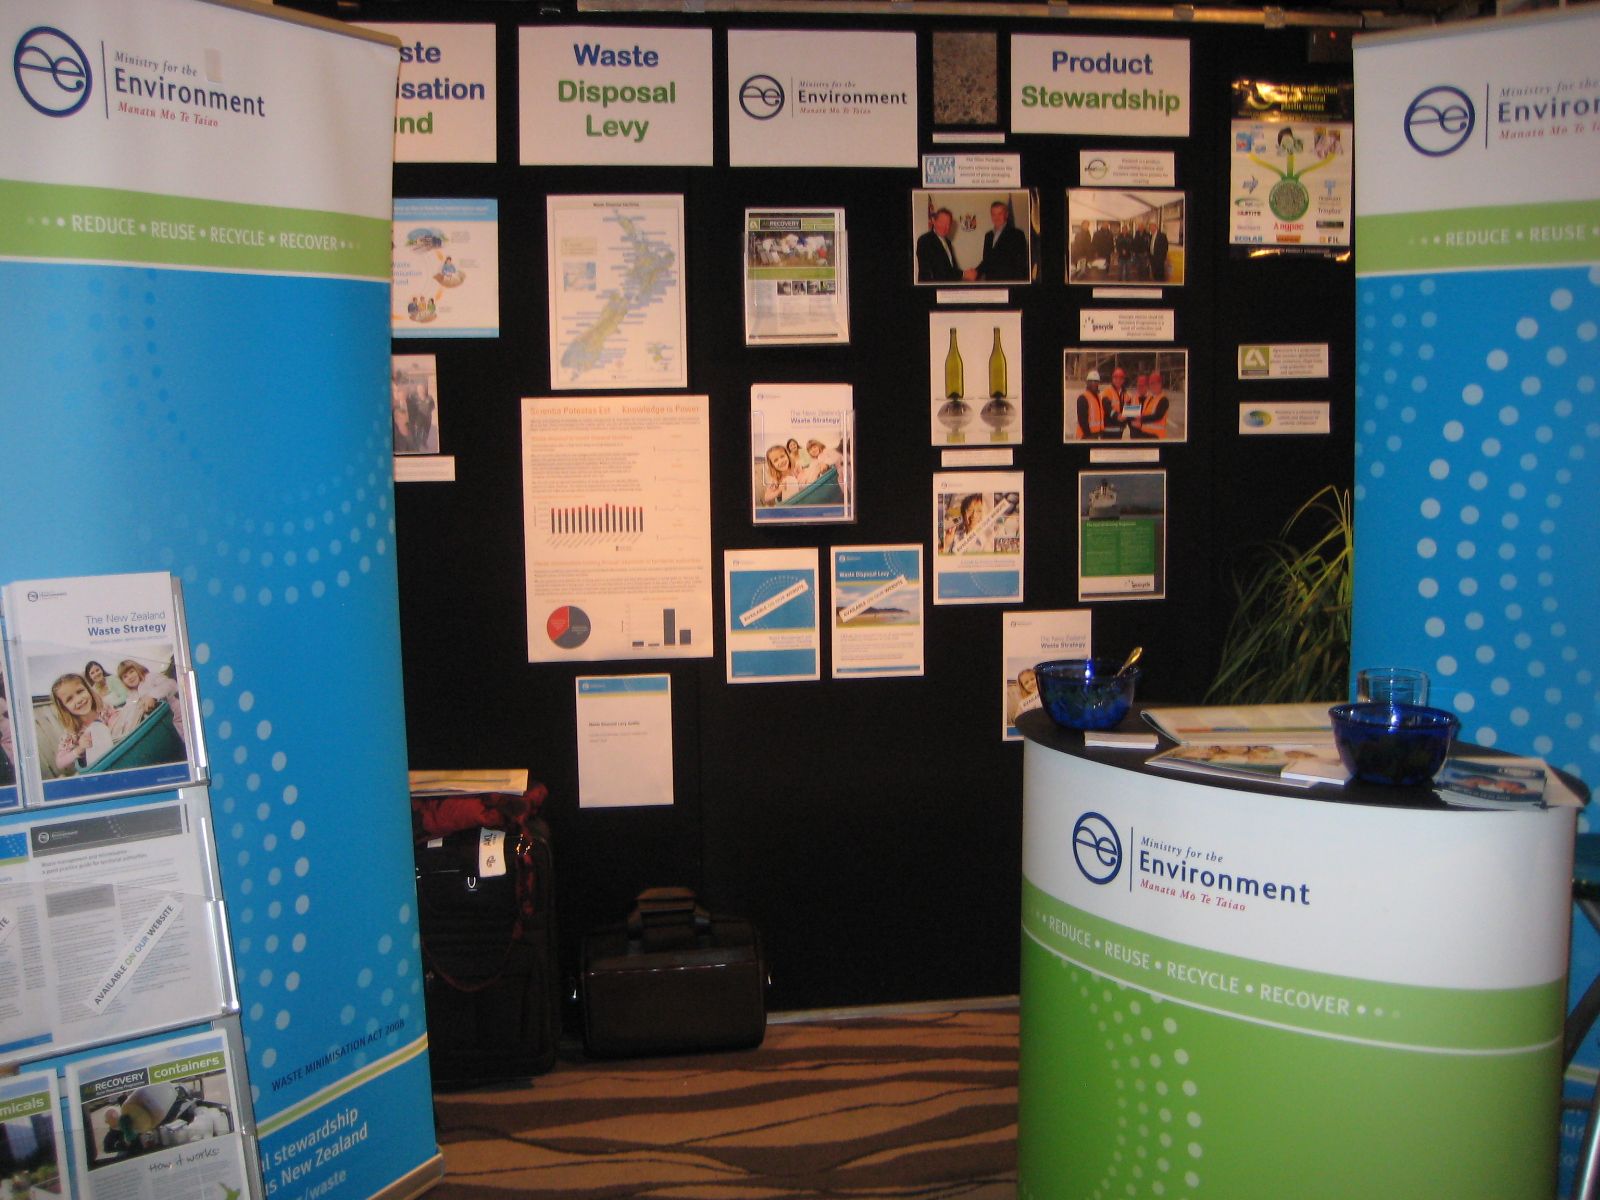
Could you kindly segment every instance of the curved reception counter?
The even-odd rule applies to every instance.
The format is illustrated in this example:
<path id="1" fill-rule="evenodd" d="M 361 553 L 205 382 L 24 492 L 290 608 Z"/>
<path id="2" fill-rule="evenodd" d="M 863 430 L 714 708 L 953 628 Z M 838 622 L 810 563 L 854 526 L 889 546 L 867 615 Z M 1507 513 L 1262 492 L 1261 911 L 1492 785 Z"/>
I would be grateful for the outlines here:
<path id="1" fill-rule="evenodd" d="M 1145 752 L 1093 749 L 1037 711 L 1024 715 L 1024 820 L 1018 1195 L 1025 1200 L 1115 1200 L 1121 1198 L 1500 1200 L 1554 1195 L 1575 809 L 1516 812 L 1446 809 L 1425 789 L 1256 786 L 1144 767 Z"/>

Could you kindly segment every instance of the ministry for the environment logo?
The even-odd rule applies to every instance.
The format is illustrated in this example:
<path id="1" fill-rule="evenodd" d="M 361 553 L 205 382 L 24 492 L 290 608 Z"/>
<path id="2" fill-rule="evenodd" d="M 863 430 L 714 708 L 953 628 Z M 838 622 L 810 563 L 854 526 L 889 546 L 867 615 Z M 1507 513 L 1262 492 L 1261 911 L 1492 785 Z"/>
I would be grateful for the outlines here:
<path id="1" fill-rule="evenodd" d="M 750 77 L 740 86 L 739 99 L 741 109 L 754 120 L 769 120 L 775 117 L 782 111 L 785 101 L 785 92 L 779 81 L 769 75 L 759 74 Z"/>
<path id="2" fill-rule="evenodd" d="M 1114 827 L 1104 816 L 1094 812 L 1085 812 L 1076 822 L 1073 832 L 1073 853 L 1079 870 L 1090 882 L 1103 885 L 1110 882 L 1119 872 L 1123 856 L 1119 837 Z"/>
<path id="3" fill-rule="evenodd" d="M 58 29 L 47 26 L 38 26 L 24 33 L 15 46 L 12 68 L 18 88 L 25 100 L 38 112 L 51 117 L 68 117 L 83 107 L 92 91 L 93 77 L 89 61 L 82 49 L 70 36 Z"/>
<path id="4" fill-rule="evenodd" d="M 1476 123 L 1475 108 L 1471 99 L 1460 89 L 1447 85 L 1437 85 L 1424 91 L 1413 100 L 1405 113 L 1403 128 L 1406 140 L 1417 152 L 1429 157 L 1443 157 L 1460 148 L 1470 138 Z"/>

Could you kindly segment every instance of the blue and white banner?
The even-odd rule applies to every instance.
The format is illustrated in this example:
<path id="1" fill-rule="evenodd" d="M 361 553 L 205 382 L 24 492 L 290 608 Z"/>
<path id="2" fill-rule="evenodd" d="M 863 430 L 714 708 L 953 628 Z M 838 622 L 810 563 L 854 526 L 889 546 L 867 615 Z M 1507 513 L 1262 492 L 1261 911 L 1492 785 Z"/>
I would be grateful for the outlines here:
<path id="1" fill-rule="evenodd" d="M 1358 326 L 1355 666 L 1401 662 L 1430 672 L 1434 701 L 1460 715 L 1466 739 L 1540 756 L 1591 781 L 1600 778 L 1600 689 L 1592 672 L 1600 656 L 1600 628 L 1588 617 L 1600 588 L 1600 563 L 1588 543 L 1588 517 L 1600 503 L 1596 383 L 1600 371 L 1600 117 L 1592 47 L 1600 31 L 1600 15 L 1577 13 L 1452 26 L 1446 33 L 1362 39 L 1357 48 Z"/>
<path id="2" fill-rule="evenodd" d="M 210 789 L 266 1190 L 276 1200 L 413 1192 L 440 1171 L 432 1121 L 410 840 L 399 652 L 388 395 L 392 121 L 399 53 L 391 40 L 293 14 L 183 0 L 13 0 L 0 9 L 0 45 L 16 66 L 0 83 L 0 288 L 16 299 L 6 321 L 7 388 L 0 392 L 0 581 L 162 570 L 180 578 L 212 772 Z"/>
<path id="3" fill-rule="evenodd" d="M 1600 411 L 1600 90 L 1593 50 L 1600 38 L 1600 12 L 1575 10 L 1443 27 L 1440 31 L 1358 39 L 1355 56 L 1358 311 L 1354 667 L 1397 663 L 1424 668 L 1432 678 L 1431 703 L 1457 713 L 1471 742 L 1542 758 L 1593 783 L 1600 775 L 1600 629 L 1592 618 L 1600 577 L 1590 526 L 1600 499 Z M 1571 977 L 1580 992 L 1600 967 L 1594 933 L 1575 922 Z M 1578 1062 L 1594 1062 L 1592 1038 Z"/>

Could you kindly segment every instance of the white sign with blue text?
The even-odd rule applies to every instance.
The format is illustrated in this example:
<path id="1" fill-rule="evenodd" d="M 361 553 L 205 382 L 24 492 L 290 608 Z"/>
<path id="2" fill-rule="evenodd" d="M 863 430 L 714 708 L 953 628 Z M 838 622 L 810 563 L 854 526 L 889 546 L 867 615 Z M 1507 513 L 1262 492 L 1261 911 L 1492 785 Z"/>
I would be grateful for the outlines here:
<path id="1" fill-rule="evenodd" d="M 525 165 L 712 165 L 712 47 L 710 30 L 579 26 L 523 28 L 519 32 L 519 162 Z"/>
<path id="2" fill-rule="evenodd" d="M 497 161 L 495 30 L 491 24 L 447 24 L 371 23 L 364 27 L 397 37 L 401 43 L 401 64 L 396 89 L 395 162 L 462 162 L 491 163 Z"/>
<path id="3" fill-rule="evenodd" d="M 736 30 L 728 33 L 728 114 L 730 166 L 915 167 L 918 163 L 916 34 L 902 33 Z"/>

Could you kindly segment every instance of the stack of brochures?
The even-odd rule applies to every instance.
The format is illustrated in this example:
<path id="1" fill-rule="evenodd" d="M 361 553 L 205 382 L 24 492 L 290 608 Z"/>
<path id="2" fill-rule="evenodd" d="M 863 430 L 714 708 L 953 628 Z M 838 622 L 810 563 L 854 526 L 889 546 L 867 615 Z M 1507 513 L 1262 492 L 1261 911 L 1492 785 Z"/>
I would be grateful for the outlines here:
<path id="1" fill-rule="evenodd" d="M 0 918 L 0 979 L 11 981 L 0 1011 L 0 1069 L 49 1055 L 151 1034 L 214 1017 L 236 1009 L 211 837 L 206 762 L 180 590 L 172 575 L 155 572 L 12 582 L 0 589 L 0 735 L 0 801 Z"/>
<path id="2" fill-rule="evenodd" d="M 1146 764 L 1170 770 L 1247 781 L 1309 787 L 1319 783 L 1344 784 L 1348 777 L 1335 748 L 1328 710 L 1334 702 L 1314 703 L 1144 709 L 1143 718 L 1162 734 L 1180 744 L 1150 757 Z"/>
<path id="3" fill-rule="evenodd" d="M 207 784 L 209 774 L 180 588 L 171 574 L 152 572 L 9 582 L 0 591 L 0 964 L 0 1143 L 11 1146 L 0 1197 L 59 1196 L 106 1200 L 118 1197 L 241 1196 L 260 1192 L 245 1131 L 252 1125 Z"/>
<path id="4" fill-rule="evenodd" d="M 233 1050 L 222 1030 L 195 1035 L 170 1037 L 121 1048 L 112 1053 L 67 1064 L 64 1086 L 70 1115 L 81 1133 L 73 1140 L 76 1194 L 89 1200 L 117 1197 L 239 1197 L 252 1194 L 242 1130 L 240 1084 Z"/>
<path id="5" fill-rule="evenodd" d="M 0 745 L 0 809 L 56 805 L 181 787 L 206 781 L 207 771 L 180 590 L 173 577 L 163 572 L 14 582 L 0 589 L 0 614 L 6 654 L 0 655 L 0 699 L 13 736 Z"/>
<path id="6" fill-rule="evenodd" d="M 1541 809 L 1553 806 L 1580 807 L 1580 798 L 1542 759 L 1504 756 L 1488 757 L 1450 756 L 1433 779 L 1437 795 L 1444 803 L 1458 807 L 1506 810 Z"/>

